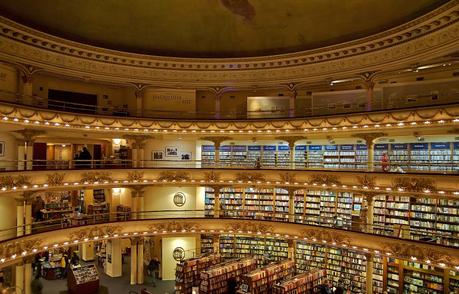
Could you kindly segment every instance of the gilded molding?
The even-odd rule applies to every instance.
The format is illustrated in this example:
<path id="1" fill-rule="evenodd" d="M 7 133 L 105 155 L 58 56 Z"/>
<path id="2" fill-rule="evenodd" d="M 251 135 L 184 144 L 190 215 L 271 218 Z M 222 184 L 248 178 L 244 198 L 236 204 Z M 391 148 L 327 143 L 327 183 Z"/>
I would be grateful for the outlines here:
<path id="1" fill-rule="evenodd" d="M 236 181 L 250 182 L 255 183 L 258 181 L 265 181 L 265 177 L 262 173 L 254 172 L 241 172 L 236 175 Z"/>
<path id="2" fill-rule="evenodd" d="M 131 171 L 130 173 L 129 171 L 127 177 L 128 181 L 134 182 L 138 182 L 142 181 L 144 177 L 144 173 L 140 171 Z"/>
<path id="3" fill-rule="evenodd" d="M 246 232 L 266 234 L 268 233 L 270 234 L 274 234 L 275 230 L 274 226 L 254 223 L 256 224 L 254 224 L 249 222 L 246 222 L 242 223 L 237 223 L 231 224 L 225 228 L 230 232 L 239 233 Z"/>
<path id="4" fill-rule="evenodd" d="M 48 181 L 49 182 L 47 182 L 49 186 L 62 186 L 64 182 L 65 174 L 66 173 L 53 173 L 47 175 Z"/>
<path id="5" fill-rule="evenodd" d="M 204 173 L 205 177 L 205 180 L 208 182 L 218 182 L 216 181 L 220 180 L 220 173 L 218 173 L 212 170 L 212 171 Z"/>
<path id="6" fill-rule="evenodd" d="M 326 174 L 315 174 L 310 177 L 310 182 L 314 184 L 321 185 L 331 186 L 332 185 L 338 185 L 341 183 L 338 177 L 334 175 Z"/>
<path id="7" fill-rule="evenodd" d="M 390 252 L 394 255 L 405 259 L 412 260 L 413 257 L 422 261 L 427 261 L 439 263 L 443 263 L 447 264 L 451 260 L 451 256 L 448 255 L 439 250 L 432 249 L 430 248 L 426 248 L 419 246 L 411 244 L 397 243 L 384 243 L 383 246 L 384 251 Z"/>
<path id="8" fill-rule="evenodd" d="M 393 187 L 397 189 L 401 189 L 404 191 L 414 192 L 431 191 L 436 191 L 435 183 L 432 179 L 428 178 L 424 178 L 404 177 L 398 177 L 400 178 L 395 178 L 393 182 Z"/>
<path id="9" fill-rule="evenodd" d="M 302 230 L 301 235 L 304 239 L 305 238 L 315 241 L 314 242 L 330 243 L 334 243 L 342 245 L 343 244 L 350 244 L 351 242 L 350 238 L 344 234 L 340 233 L 332 232 L 324 228 L 319 228 L 317 229 L 310 229 Z"/>
<path id="10" fill-rule="evenodd" d="M 236 83 L 250 85 L 268 85 L 274 82 L 284 81 L 295 84 L 302 82 L 316 80 L 325 76 L 376 71 L 384 65 L 389 66 L 402 63 L 409 64 L 415 59 L 420 61 L 427 54 L 432 57 L 445 55 L 456 51 L 459 36 L 457 7 L 459 2 L 453 0 L 417 19 L 375 35 L 338 45 L 295 53 L 262 57 L 222 59 L 191 59 L 140 55 L 94 47 L 58 38 L 32 29 L 5 18 L 0 18 L 0 51 L 2 58 L 12 62 L 23 63 L 49 71 L 73 75 L 81 75 L 108 80 L 140 84 L 155 84 L 163 86 L 185 85 L 190 86 L 202 85 L 209 86 L 218 86 Z"/>
<path id="11" fill-rule="evenodd" d="M 164 171 L 166 172 L 161 172 L 159 177 L 158 179 L 159 181 L 176 182 L 181 181 L 185 181 L 190 179 L 190 177 L 189 173 L 185 172 L 177 171 L 176 172 L 170 171 Z"/>
<path id="12" fill-rule="evenodd" d="M 196 223 L 192 222 L 184 221 L 171 221 L 167 222 L 166 220 L 166 222 L 158 224 L 156 224 L 148 226 L 148 230 L 151 232 L 161 232 L 165 231 L 172 232 L 192 231 L 196 231 L 200 229 L 200 225 Z"/>
<path id="13" fill-rule="evenodd" d="M 16 187 L 29 186 L 31 185 L 31 181 L 29 176 L 25 175 L 19 175 L 15 176 L 4 176 L 0 177 L 0 187 L 6 187 L 11 188 Z"/>
<path id="14" fill-rule="evenodd" d="M 89 184 L 93 184 L 97 182 L 102 183 L 106 181 L 112 181 L 112 178 L 109 172 L 105 171 L 92 171 L 88 172 L 85 172 L 81 174 L 81 176 L 80 183 L 84 184 L 88 183 Z"/>

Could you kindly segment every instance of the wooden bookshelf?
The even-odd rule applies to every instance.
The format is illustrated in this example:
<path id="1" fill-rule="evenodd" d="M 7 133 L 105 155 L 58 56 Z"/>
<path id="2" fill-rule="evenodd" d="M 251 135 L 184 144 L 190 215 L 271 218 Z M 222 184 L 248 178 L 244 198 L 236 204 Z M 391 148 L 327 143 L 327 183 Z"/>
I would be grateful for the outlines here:
<path id="1" fill-rule="evenodd" d="M 280 283 L 273 286 L 272 294 L 305 294 L 320 293 L 319 286 L 323 284 L 327 276 L 326 270 L 315 270 L 302 273 L 285 280 Z"/>

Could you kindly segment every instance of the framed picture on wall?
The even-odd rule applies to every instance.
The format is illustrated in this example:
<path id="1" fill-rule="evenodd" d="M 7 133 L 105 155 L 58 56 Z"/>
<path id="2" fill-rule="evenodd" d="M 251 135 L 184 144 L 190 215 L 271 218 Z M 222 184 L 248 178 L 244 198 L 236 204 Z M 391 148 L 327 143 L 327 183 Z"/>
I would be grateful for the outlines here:
<path id="1" fill-rule="evenodd" d="M 152 151 L 152 160 L 163 160 L 163 158 L 164 152 L 160 150 L 158 151 Z"/>
<path id="2" fill-rule="evenodd" d="M 4 157 L 5 153 L 5 143 L 4 141 L 0 141 L 0 157 Z"/>
<path id="3" fill-rule="evenodd" d="M 181 160 L 192 160 L 192 153 L 190 152 L 181 152 Z"/>
<path id="4" fill-rule="evenodd" d="M 178 148 L 174 146 L 166 146 L 165 149 L 166 154 L 164 155 L 167 157 L 177 157 L 178 155 Z"/>

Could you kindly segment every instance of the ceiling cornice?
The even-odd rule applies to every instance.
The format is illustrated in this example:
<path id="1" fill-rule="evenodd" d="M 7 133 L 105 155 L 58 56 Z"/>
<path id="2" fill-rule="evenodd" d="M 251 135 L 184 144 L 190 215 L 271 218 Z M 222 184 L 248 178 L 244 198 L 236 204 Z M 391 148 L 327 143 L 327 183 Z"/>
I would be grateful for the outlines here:
<path id="1" fill-rule="evenodd" d="M 444 56 L 457 51 L 459 47 L 459 0 L 453 0 L 425 15 L 405 24 L 378 34 L 350 42 L 332 46 L 290 54 L 260 57 L 221 59 L 200 59 L 163 57 L 135 54 L 94 47 L 52 36 L 0 17 L 0 59 L 9 62 L 27 64 L 54 73 L 83 77 L 104 81 L 176 87 L 234 86 L 268 86 L 281 83 L 296 83 L 313 82 L 333 77 L 398 68 L 428 59 Z"/>

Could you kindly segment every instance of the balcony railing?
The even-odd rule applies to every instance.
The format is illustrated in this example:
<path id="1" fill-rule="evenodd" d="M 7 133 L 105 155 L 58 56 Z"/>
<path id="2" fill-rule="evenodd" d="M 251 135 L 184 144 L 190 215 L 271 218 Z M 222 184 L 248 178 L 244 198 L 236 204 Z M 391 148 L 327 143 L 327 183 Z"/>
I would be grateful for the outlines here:
<path id="1" fill-rule="evenodd" d="M 172 111 L 148 109 L 143 108 L 141 117 L 147 118 L 170 119 L 200 119 L 204 120 L 223 119 L 233 120 L 258 119 L 293 118 L 301 118 L 314 116 L 357 113 L 368 112 L 365 103 L 335 102 L 332 108 L 323 106 L 307 107 L 293 111 L 286 109 L 280 109 L 265 111 L 227 111 L 223 110 L 219 112 L 187 111 Z M 137 117 L 137 109 L 130 107 L 104 106 L 76 103 L 65 97 L 59 100 L 42 98 L 38 96 L 28 96 L 6 91 L 0 91 L 0 101 L 46 109 L 76 113 L 104 115 L 123 117 Z M 421 102 L 418 102 L 413 106 L 401 103 L 392 103 L 387 105 L 377 104 L 371 106 L 371 111 L 382 111 L 408 109 L 430 106 L 434 105 L 439 106 L 443 106 L 454 104 L 459 102 L 459 94 L 452 94 L 451 96 L 438 98 L 434 100 L 432 96 L 419 96 Z M 400 98 L 400 102 L 407 100 Z"/>
<path id="2" fill-rule="evenodd" d="M 226 219 L 265 220 L 287 223 L 303 224 L 308 225 L 385 236 L 397 238 L 437 244 L 453 247 L 459 247 L 459 232 L 447 232 L 434 228 L 427 230 L 414 230 L 405 225 L 394 224 L 390 226 L 386 225 L 380 225 L 368 224 L 364 222 L 348 221 L 343 220 L 339 216 L 332 218 L 317 217 L 313 219 L 303 219 L 302 216 L 296 214 L 292 215 L 286 213 L 259 211 L 248 211 L 242 210 L 222 210 L 218 211 L 204 210 L 173 210 L 151 211 L 119 212 L 112 213 L 88 214 L 72 213 L 63 218 L 36 222 L 6 229 L 0 230 L 0 239 L 5 240 L 12 238 L 17 235 L 24 235 L 25 232 L 33 233 L 38 233 L 74 227 L 105 223 L 133 220 L 147 220 L 177 218 L 199 218 Z"/>
<path id="3" fill-rule="evenodd" d="M 24 160 L 20 161 L 16 160 L 0 160 L 0 171 L 42 170 L 63 170 L 96 169 L 155 168 L 175 168 L 198 169 L 202 168 L 219 169 L 242 169 L 265 170 L 277 169 L 284 170 L 326 170 L 378 172 L 407 173 L 425 173 L 448 174 L 459 174 L 459 162 L 425 163 L 407 161 L 402 163 L 391 163 L 383 168 L 380 162 L 368 164 L 368 162 L 338 163 L 326 164 L 325 166 L 314 162 L 286 161 L 282 162 L 268 161 L 261 161 L 259 165 L 254 161 L 234 161 L 228 160 L 214 161 L 192 160 L 148 160 L 136 161 L 125 159 L 108 159 L 104 160 L 34 160 L 30 161 Z"/>

